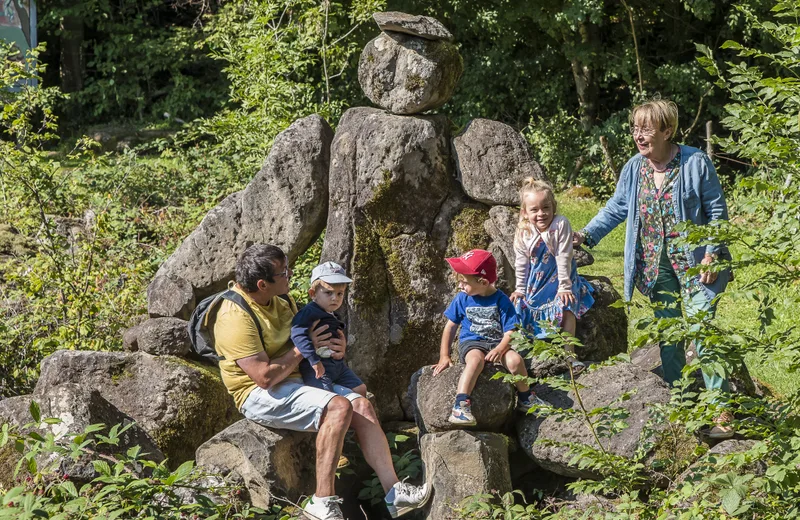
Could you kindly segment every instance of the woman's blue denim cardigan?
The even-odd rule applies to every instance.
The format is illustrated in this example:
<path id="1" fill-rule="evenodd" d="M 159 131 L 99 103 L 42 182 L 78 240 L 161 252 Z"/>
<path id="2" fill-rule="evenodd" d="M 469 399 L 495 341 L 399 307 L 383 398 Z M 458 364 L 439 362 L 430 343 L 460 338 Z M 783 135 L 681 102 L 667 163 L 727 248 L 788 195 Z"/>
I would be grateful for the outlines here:
<path id="1" fill-rule="evenodd" d="M 583 230 L 586 245 L 592 247 L 627 218 L 624 254 L 624 297 L 626 301 L 631 299 L 634 285 L 635 251 L 639 228 L 639 214 L 638 195 L 640 183 L 640 167 L 644 158 L 640 153 L 627 162 L 621 173 L 614 195 Z M 714 167 L 707 155 L 699 149 L 687 146 L 680 146 L 681 152 L 680 172 L 673 189 L 673 200 L 679 221 L 689 220 L 695 224 L 703 225 L 715 220 L 728 220 L 727 207 L 722 189 Z M 712 253 L 724 259 L 731 259 L 727 249 L 724 245 L 709 245 L 696 248 L 687 260 L 691 266 L 699 264 L 706 253 Z M 707 297 L 711 300 L 725 289 L 731 275 L 727 270 L 719 273 L 716 282 L 704 286 Z"/>

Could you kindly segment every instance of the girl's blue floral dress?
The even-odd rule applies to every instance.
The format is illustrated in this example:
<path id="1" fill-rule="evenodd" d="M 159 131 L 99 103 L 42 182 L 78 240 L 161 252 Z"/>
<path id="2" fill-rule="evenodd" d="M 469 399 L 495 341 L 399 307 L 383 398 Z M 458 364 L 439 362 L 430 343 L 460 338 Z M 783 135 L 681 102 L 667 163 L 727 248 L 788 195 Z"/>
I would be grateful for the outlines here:
<path id="1" fill-rule="evenodd" d="M 560 327 L 564 310 L 571 310 L 577 319 L 583 316 L 595 301 L 592 295 L 594 289 L 583 277 L 578 276 L 576 261 L 572 258 L 571 273 L 572 290 L 576 301 L 565 306 L 557 296 L 559 285 L 557 267 L 555 258 L 548 249 L 543 240 L 538 240 L 531 252 L 530 266 L 524 298 L 518 299 L 516 305 L 517 313 L 520 319 L 521 326 L 539 338 L 543 338 L 547 335 L 538 322 L 542 320 L 550 322 L 556 327 Z"/>

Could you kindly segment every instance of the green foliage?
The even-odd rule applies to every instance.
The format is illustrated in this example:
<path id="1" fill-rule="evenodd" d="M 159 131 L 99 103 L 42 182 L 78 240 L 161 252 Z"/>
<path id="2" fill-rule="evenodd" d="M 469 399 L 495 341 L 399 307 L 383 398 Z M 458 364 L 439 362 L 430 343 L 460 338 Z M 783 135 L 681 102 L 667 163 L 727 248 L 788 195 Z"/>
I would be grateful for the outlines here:
<path id="1" fill-rule="evenodd" d="M 264 520 L 287 520 L 291 514 L 279 507 L 266 511 L 251 506 L 240 499 L 242 488 L 228 484 L 218 476 L 208 474 L 194 467 L 193 461 L 186 462 L 171 472 L 165 462 L 157 463 L 148 459 L 139 446 L 131 447 L 123 454 L 107 455 L 120 441 L 124 432 L 133 426 L 93 424 L 78 433 L 55 434 L 50 426 L 62 423 L 59 419 L 42 418 L 37 404 L 32 401 L 31 410 L 33 421 L 18 428 L 3 424 L 0 436 L 0 448 L 12 443 L 20 458 L 14 473 L 19 484 L 9 489 L 0 489 L 2 507 L 0 518 L 16 519 L 37 518 L 67 519 L 72 518 L 158 518 L 183 519 L 260 518 Z M 69 475 L 60 473 L 60 461 L 65 459 L 75 461 L 90 460 L 97 476 L 87 483 L 74 482 Z"/>
<path id="2" fill-rule="evenodd" d="M 401 454 L 397 454 L 400 445 L 411 439 L 408 435 L 391 432 L 387 432 L 386 435 L 392 455 L 392 459 L 396 474 L 401 481 L 408 479 L 415 479 L 422 473 L 422 462 L 417 449 L 408 450 Z M 380 481 L 376 474 L 373 473 L 373 477 L 362 482 L 364 486 L 359 492 L 358 498 L 365 501 L 369 501 L 371 505 L 381 504 L 384 500 L 385 495 Z"/>
<path id="3" fill-rule="evenodd" d="M 230 84 L 229 107 L 210 118 L 199 123 L 195 131 L 198 136 L 211 136 L 218 153 L 234 157 L 241 165 L 257 166 L 266 155 L 274 137 L 296 119 L 316 112 L 331 122 L 338 120 L 345 102 L 332 96 L 336 84 L 353 72 L 351 58 L 361 50 L 350 34 L 371 18 L 372 12 L 383 10 L 384 0 L 355 0 L 346 3 L 316 2 L 308 0 L 262 0 L 255 2 L 237 0 L 226 4 L 208 25 L 206 42 L 211 49 L 211 56 L 225 64 L 224 71 Z"/>
<path id="4" fill-rule="evenodd" d="M 204 2 L 198 9 L 193 2 L 162 2 L 155 0 L 110 2 L 106 0 L 93 0 L 86 2 L 65 2 L 61 0 L 45 0 L 39 7 L 39 30 L 45 41 L 63 35 L 62 23 L 65 18 L 77 18 L 84 26 L 85 39 L 82 43 L 86 68 L 84 86 L 65 102 L 72 119 L 66 122 L 73 126 L 98 121 L 115 121 L 126 119 L 162 121 L 164 112 L 187 120 L 211 113 L 224 102 L 225 84 L 220 79 L 220 70 L 207 55 L 199 25 L 201 15 L 210 5 Z M 55 55 L 49 61 L 55 70 L 60 70 Z"/>
<path id="5" fill-rule="evenodd" d="M 224 161 L 198 148 L 183 155 L 191 160 L 178 161 L 168 152 L 157 159 L 143 160 L 132 152 L 119 156 L 95 156 L 84 139 L 57 161 L 45 147 L 56 139 L 57 121 L 53 109 L 59 94 L 55 88 L 41 88 L 42 65 L 34 60 L 36 52 L 22 60 L 4 46 L 0 90 L 5 105 L 0 117 L 0 189 L 4 195 L 0 201 L 0 215 L 17 237 L 22 237 L 27 247 L 11 249 L 0 258 L 0 274 L 3 278 L 2 295 L 7 304 L 0 309 L 0 343 L 6 347 L 0 351 L 0 394 L 5 396 L 29 392 L 38 374 L 38 361 L 58 348 L 115 350 L 121 346 L 121 330 L 131 325 L 135 315 L 145 313 L 144 288 L 165 256 L 238 179 Z"/>

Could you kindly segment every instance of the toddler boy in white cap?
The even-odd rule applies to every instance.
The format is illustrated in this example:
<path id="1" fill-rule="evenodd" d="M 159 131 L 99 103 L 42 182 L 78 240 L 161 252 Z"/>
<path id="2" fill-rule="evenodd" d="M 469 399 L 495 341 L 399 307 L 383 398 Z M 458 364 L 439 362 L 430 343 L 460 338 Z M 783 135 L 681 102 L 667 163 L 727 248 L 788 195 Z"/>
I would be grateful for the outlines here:
<path id="1" fill-rule="evenodd" d="M 304 358 L 299 367 L 304 384 L 333 392 L 335 384 L 347 388 L 366 397 L 366 386 L 346 364 L 344 360 L 336 360 L 331 357 L 331 350 L 325 347 L 315 350 L 308 333 L 314 322 L 319 321 L 318 327 L 328 326 L 328 332 L 336 336 L 339 330 L 344 331 L 346 325 L 333 314 L 343 303 L 347 287 L 352 281 L 341 266 L 333 262 L 326 262 L 314 267 L 310 280 L 309 295 L 312 301 L 296 314 L 292 322 L 291 339 Z"/>

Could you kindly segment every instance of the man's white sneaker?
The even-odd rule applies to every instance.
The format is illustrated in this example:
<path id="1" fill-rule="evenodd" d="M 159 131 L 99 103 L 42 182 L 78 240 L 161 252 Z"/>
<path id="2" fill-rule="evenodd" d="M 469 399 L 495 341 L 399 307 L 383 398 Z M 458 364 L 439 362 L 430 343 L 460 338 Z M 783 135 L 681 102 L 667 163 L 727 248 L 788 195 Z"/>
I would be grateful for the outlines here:
<path id="1" fill-rule="evenodd" d="M 343 501 L 338 496 L 320 497 L 313 495 L 303 509 L 303 513 L 306 518 L 310 520 L 344 520 L 344 517 L 339 506 Z"/>
<path id="2" fill-rule="evenodd" d="M 427 502 L 430 497 L 431 489 L 430 485 L 426 483 L 421 486 L 416 486 L 403 482 L 396 482 L 387 497 L 394 491 L 394 497 L 393 501 L 386 500 L 386 506 L 392 518 L 397 518 L 415 509 L 423 507 Z"/>

